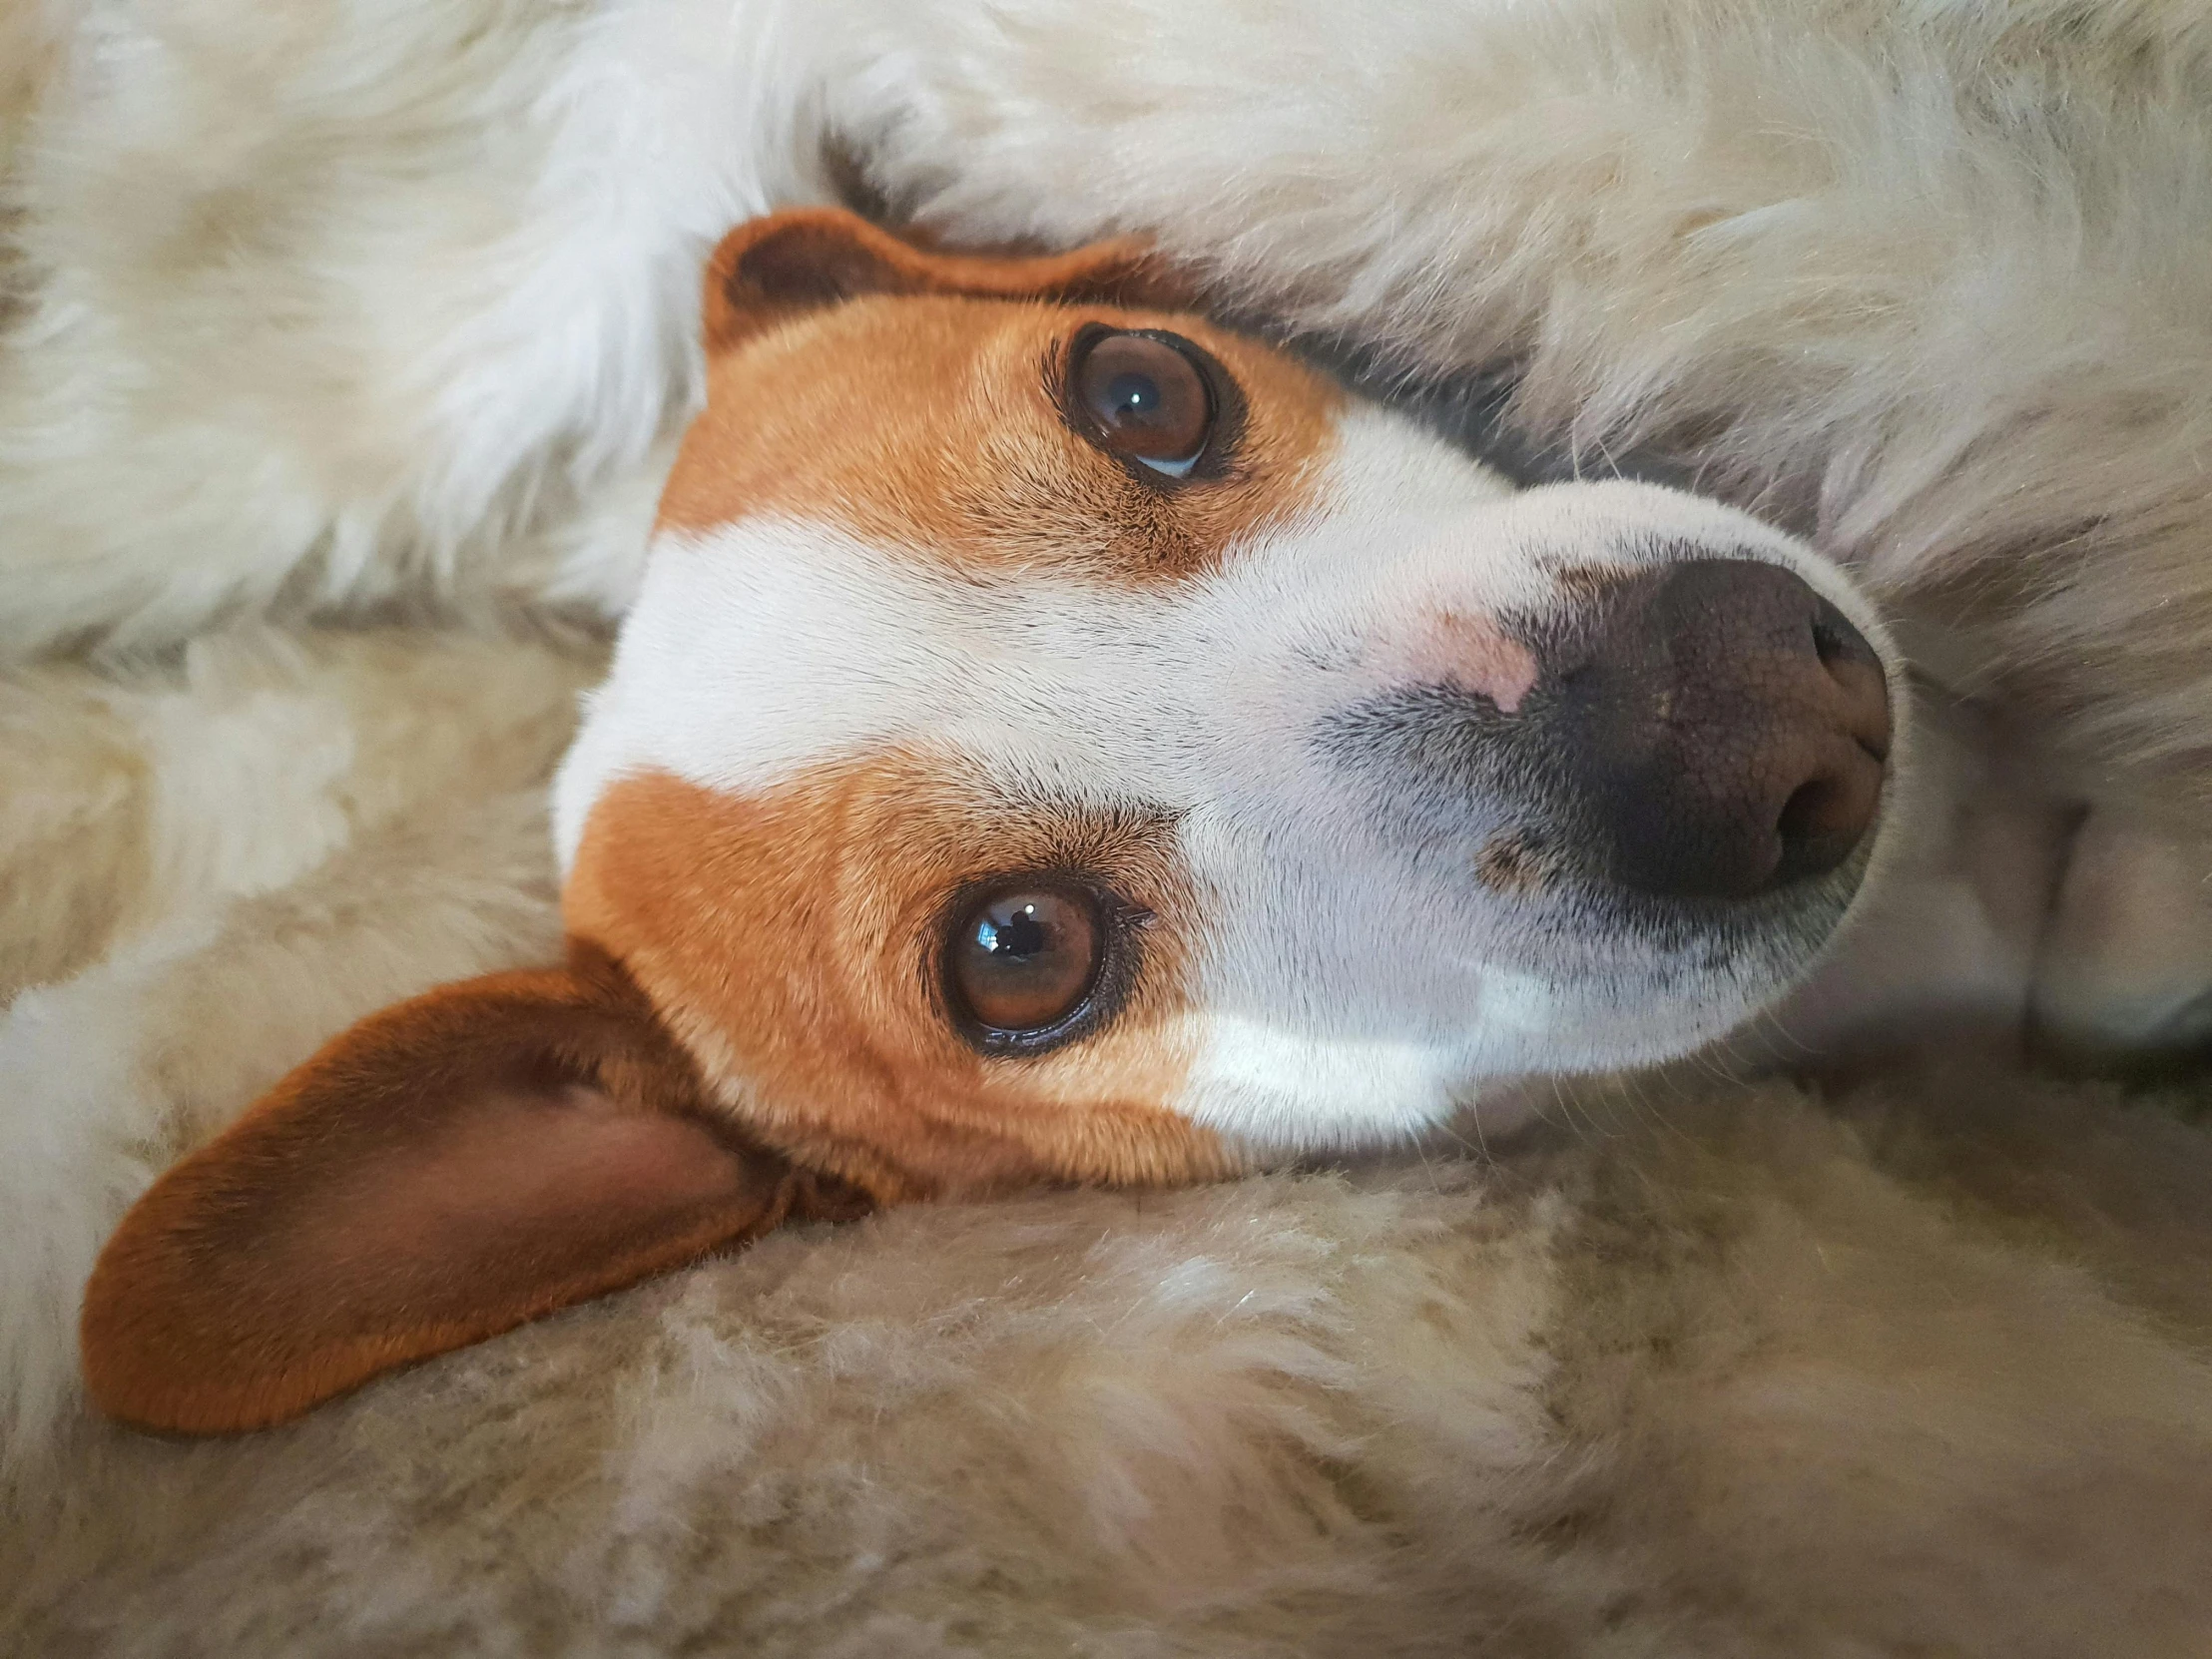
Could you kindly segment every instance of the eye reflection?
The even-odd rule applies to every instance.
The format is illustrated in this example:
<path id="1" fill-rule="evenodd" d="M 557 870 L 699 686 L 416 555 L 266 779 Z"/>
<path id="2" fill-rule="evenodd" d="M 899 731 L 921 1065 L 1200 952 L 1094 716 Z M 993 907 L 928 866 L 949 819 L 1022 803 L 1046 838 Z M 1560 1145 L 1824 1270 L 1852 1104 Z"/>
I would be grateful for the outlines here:
<path id="1" fill-rule="evenodd" d="M 1104 332 L 1079 350 L 1069 385 L 1078 426 L 1100 447 L 1172 478 L 1188 475 L 1205 448 L 1215 417 L 1214 399 L 1201 372 L 1176 336 L 1134 332 Z"/>
<path id="2" fill-rule="evenodd" d="M 958 915 L 948 939 L 948 980 L 967 1014 L 992 1031 L 1020 1034 L 1044 1031 L 1079 1009 L 1097 977 L 1106 939 L 1094 899 L 1072 887 L 1031 884 L 1005 887 L 982 897 Z"/>

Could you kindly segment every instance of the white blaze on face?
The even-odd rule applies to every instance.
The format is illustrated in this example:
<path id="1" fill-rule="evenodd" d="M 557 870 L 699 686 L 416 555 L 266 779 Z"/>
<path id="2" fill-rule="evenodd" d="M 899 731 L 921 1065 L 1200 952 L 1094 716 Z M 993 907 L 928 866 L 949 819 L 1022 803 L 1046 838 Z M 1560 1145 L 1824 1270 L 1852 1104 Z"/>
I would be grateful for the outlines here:
<path id="1" fill-rule="evenodd" d="M 1225 550 L 1210 570 L 1172 580 L 1115 584 L 1090 571 L 1017 566 L 981 574 L 789 512 L 659 537 L 608 682 L 596 695 L 556 790 L 557 838 L 566 869 L 593 805 L 616 780 L 655 771 L 736 796 L 767 791 L 814 768 L 894 748 L 940 754 L 1018 803 L 1048 800 L 1068 813 L 1146 810 L 1169 816 L 1200 914 L 1177 919 L 1194 952 L 1184 967 L 1181 1047 L 1193 1057 L 1172 1108 L 1235 1143 L 1269 1151 L 1373 1141 L 1432 1125 L 1489 1077 L 1587 1069 L 1680 1054 L 1780 991 L 1803 951 L 1702 968 L 1620 939 L 1580 942 L 1566 955 L 1504 895 L 1378 832 L 1375 801 L 1316 745 L 1319 722 L 1395 687 L 1452 683 L 1510 713 L 1533 685 L 1535 664 L 1506 622 L 1571 603 L 1561 572 L 1711 557 L 1764 559 L 1793 569 L 1876 638 L 1879 631 L 1843 578 L 1789 538 L 1729 508 L 1656 487 L 1614 482 L 1520 492 L 1394 415 L 1356 404 L 1335 414 L 1335 441 L 1302 513 Z"/>

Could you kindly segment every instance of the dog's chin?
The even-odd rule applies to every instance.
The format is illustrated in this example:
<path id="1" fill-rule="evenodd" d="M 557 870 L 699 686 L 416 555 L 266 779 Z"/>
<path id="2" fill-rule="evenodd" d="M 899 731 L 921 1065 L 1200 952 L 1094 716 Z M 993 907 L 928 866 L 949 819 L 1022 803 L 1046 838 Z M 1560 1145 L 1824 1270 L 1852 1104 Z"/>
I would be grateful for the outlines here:
<path id="1" fill-rule="evenodd" d="M 1526 929 L 1504 950 L 1493 933 L 1456 962 L 1440 954 L 1397 965 L 1400 996 L 1373 982 L 1325 1005 L 1211 1011 L 1190 1091 L 1179 1104 L 1198 1121 L 1262 1160 L 1382 1147 L 1421 1137 L 1471 1104 L 1510 1099 L 1548 1078 L 1639 1069 L 1682 1059 L 1749 1023 L 1782 1001 L 1821 961 L 1854 899 L 1867 860 L 1860 856 L 1844 869 L 1773 895 L 1689 913 L 1676 905 L 1657 918 L 1648 906 L 1616 897 L 1560 909 L 1554 925 L 1575 944 L 1571 954 Z M 1435 911 L 1449 913 L 1450 899 L 1430 885 Z M 1479 920 L 1464 937 L 1482 936 Z"/>
<path id="2" fill-rule="evenodd" d="M 1618 889 L 1591 893 L 1545 926 L 1577 959 L 1574 967 L 1550 980 L 1545 1030 L 1516 1060 L 1527 1073 L 1569 1074 L 1630 1069 L 1673 1062 L 1726 1037 L 1770 1011 L 1809 978 L 1833 947 L 1862 891 L 1871 858 L 1864 848 L 1832 874 L 1755 900 L 1705 903 L 1658 902 Z"/>

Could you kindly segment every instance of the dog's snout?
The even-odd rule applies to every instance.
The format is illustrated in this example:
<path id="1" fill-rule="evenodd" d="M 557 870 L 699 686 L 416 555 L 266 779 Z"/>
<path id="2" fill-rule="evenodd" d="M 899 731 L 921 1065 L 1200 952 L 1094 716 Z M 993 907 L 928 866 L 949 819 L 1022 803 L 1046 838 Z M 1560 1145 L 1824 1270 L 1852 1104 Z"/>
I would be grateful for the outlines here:
<path id="1" fill-rule="evenodd" d="M 1539 687 L 1569 834 L 1600 873 L 1623 886 L 1664 897 L 1749 898 L 1829 871 L 1845 861 L 1875 822 L 1890 750 L 1891 720 L 1886 676 L 1875 651 L 1839 610 L 1788 569 L 1754 560 L 1703 559 L 1673 564 L 1613 582 L 1539 649 Z"/>

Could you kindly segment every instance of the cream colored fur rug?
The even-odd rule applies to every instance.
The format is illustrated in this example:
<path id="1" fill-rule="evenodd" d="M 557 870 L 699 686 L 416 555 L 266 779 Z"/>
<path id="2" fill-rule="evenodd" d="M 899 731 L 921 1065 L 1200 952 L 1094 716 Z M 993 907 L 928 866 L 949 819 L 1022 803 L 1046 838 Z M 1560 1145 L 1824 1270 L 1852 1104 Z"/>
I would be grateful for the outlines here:
<path id="1" fill-rule="evenodd" d="M 17 672 L 0 692 L 0 935 L 15 1000 L 0 1023 L 10 1465 L 0 1564 L 0 1652 L 29 1655 L 553 1653 L 1253 1655 L 2204 1654 L 2212 1635 L 2212 1145 L 2190 1102 L 1957 1073 L 1821 1094 L 1724 1080 L 1708 1068 L 1546 1097 L 1542 1127 L 1485 1149 L 1477 1122 L 1424 1154 L 1168 1195 L 1051 1194 L 787 1236 L 379 1383 L 289 1428 L 222 1443 L 166 1443 L 89 1420 L 75 1400 L 66 1314 L 91 1253 L 134 1187 L 347 1019 L 430 981 L 548 952 L 556 939 L 539 788 L 597 660 L 591 646 L 394 631 L 295 635 L 256 629 L 202 640 L 171 665 L 99 677 L 74 666 Z"/>

